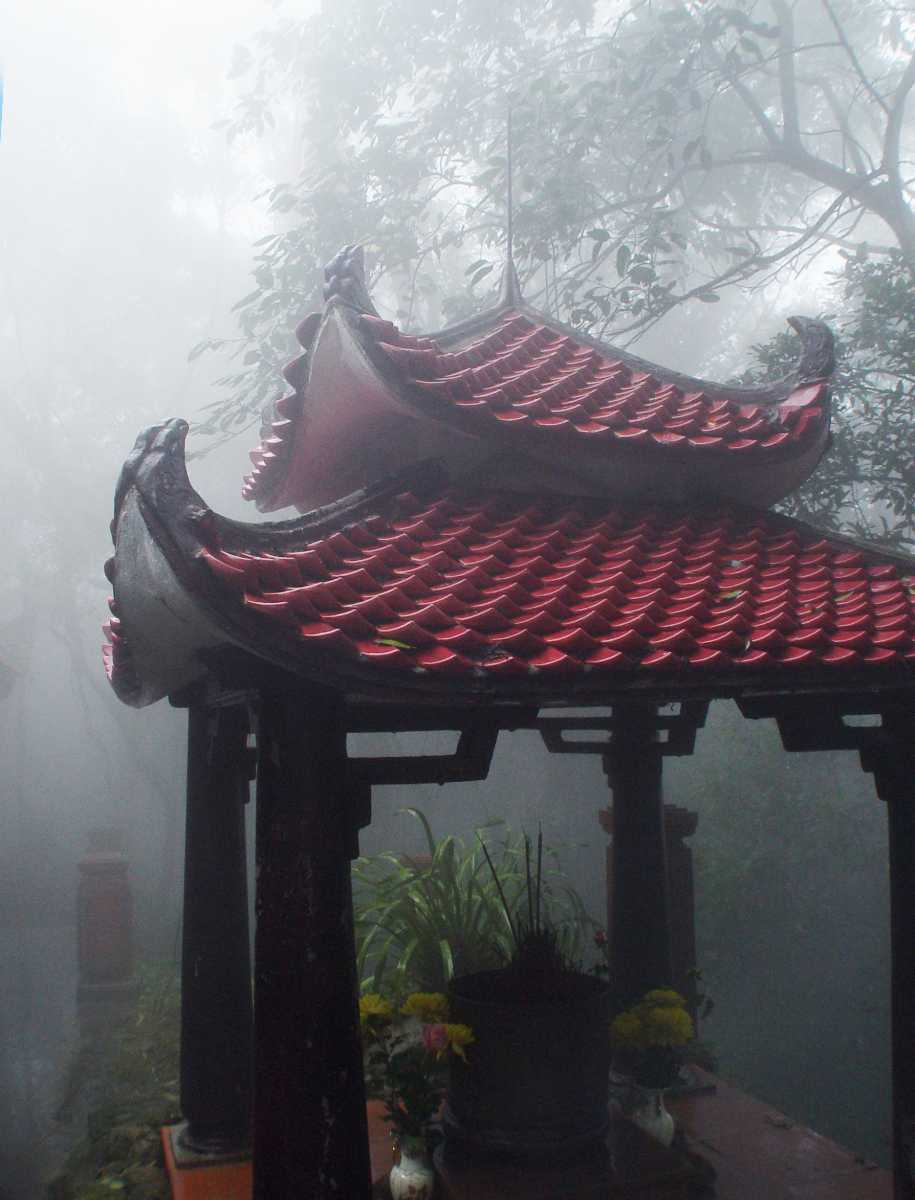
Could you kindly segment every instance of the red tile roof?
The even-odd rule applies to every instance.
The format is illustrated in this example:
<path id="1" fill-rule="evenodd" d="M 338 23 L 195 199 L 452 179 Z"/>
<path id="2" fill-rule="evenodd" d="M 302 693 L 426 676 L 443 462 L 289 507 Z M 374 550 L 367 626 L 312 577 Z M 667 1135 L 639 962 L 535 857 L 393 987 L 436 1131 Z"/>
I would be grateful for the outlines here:
<path id="1" fill-rule="evenodd" d="M 623 443 L 651 445 L 658 451 L 707 455 L 776 456 L 817 438 L 828 419 L 826 382 L 806 382 L 786 392 L 774 404 L 751 403 L 739 388 L 700 390 L 699 381 L 658 377 L 627 356 L 620 356 L 525 313 L 511 310 L 501 313 L 491 327 L 467 343 L 452 349 L 433 337 L 405 335 L 390 322 L 365 313 L 359 317 L 360 325 L 395 368 L 403 383 L 426 399 L 439 400 L 454 411 L 479 420 L 482 433 L 505 426 L 606 444 Z"/>
<path id="2" fill-rule="evenodd" d="M 338 529 L 306 529 L 297 546 L 286 539 L 277 553 L 245 550 L 242 542 L 212 537 L 200 552 L 225 602 L 242 605 L 266 624 L 293 634 L 304 656 L 318 648 L 386 669 L 488 676 L 534 673 L 634 672 L 769 671 L 803 668 L 878 668 L 891 663 L 915 665 L 915 569 L 829 538 L 772 513 L 723 508 L 699 512 L 628 508 L 592 502 L 452 488 L 423 501 L 405 493 Z"/>
<path id="3" fill-rule="evenodd" d="M 359 248 L 347 247 L 327 269 L 326 309 L 305 319 L 296 332 L 304 352 L 282 372 L 293 390 L 267 405 L 243 494 L 264 512 L 293 505 L 303 512 L 336 498 L 335 481 L 343 476 L 345 492 L 368 485 L 425 457 L 439 457 L 462 474 L 472 443 L 510 457 L 519 476 L 507 486 L 518 487 L 531 464 L 556 466 L 559 450 L 567 478 L 553 490 L 599 494 L 619 499 L 696 497 L 768 505 L 788 495 L 811 474 L 828 443 L 830 411 L 827 381 L 834 367 L 831 332 L 822 324 L 799 317 L 788 318 L 799 336 L 799 361 L 790 379 L 749 387 L 715 384 L 660 367 L 561 325 L 524 304 L 511 269 L 497 307 L 432 335 L 410 336 L 376 314 L 366 290 Z M 424 450 L 412 458 L 406 443 L 424 442 Z"/>

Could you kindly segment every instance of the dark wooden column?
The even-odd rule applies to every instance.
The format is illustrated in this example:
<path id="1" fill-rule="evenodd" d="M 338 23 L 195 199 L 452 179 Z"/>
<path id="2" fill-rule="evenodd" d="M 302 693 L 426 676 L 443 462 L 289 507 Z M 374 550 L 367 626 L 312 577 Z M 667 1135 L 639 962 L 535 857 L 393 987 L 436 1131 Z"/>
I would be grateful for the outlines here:
<path id="1" fill-rule="evenodd" d="M 610 978 L 613 1003 L 618 1011 L 652 988 L 670 984 L 673 978 L 667 865 L 666 861 L 662 788 L 663 751 L 657 737 L 655 706 L 630 705 L 620 711 L 615 721 L 611 745 L 604 755 L 604 766 L 613 795 L 613 830 L 612 861 L 613 883 L 610 937 Z"/>
<path id="2" fill-rule="evenodd" d="M 695 1021 L 697 1017 L 695 906 L 695 888 L 692 851 L 686 840 L 696 832 L 699 814 L 681 806 L 664 804 L 665 838 L 668 871 L 673 974 L 671 978 L 674 986 L 685 998 Z"/>
<path id="3" fill-rule="evenodd" d="M 256 1060 L 253 1187 L 254 1200 L 358 1200 L 370 1195 L 370 1168 L 358 1012 L 349 857 L 353 850 L 346 761 L 346 731 L 338 702 L 333 698 L 299 695 L 263 697 L 258 734 L 257 845 L 257 910 L 255 986 Z"/>
<path id="4" fill-rule="evenodd" d="M 696 832 L 699 814 L 680 806 L 663 804 L 670 918 L 672 971 L 670 982 L 685 997 L 693 1019 L 697 1020 L 696 949 L 695 926 L 695 893 L 692 852 L 685 840 Z M 598 811 L 598 819 L 601 827 L 611 840 L 606 849 L 606 929 L 613 929 L 614 859 L 614 809 L 607 807 Z"/>
<path id="5" fill-rule="evenodd" d="M 189 709 L 187 802 L 182 964 L 181 1107 L 186 1124 L 179 1137 L 179 1146 L 199 1154 L 235 1155 L 249 1144 L 252 1078 L 252 1010 L 244 822 L 249 776 L 246 740 L 249 726 L 246 706 L 212 708 L 198 702 Z"/>
<path id="6" fill-rule="evenodd" d="M 905 712 L 896 711 L 885 714 L 879 740 L 861 754 L 865 770 L 873 771 L 878 794 L 887 804 L 888 816 L 891 921 L 891 990 L 894 1200 L 915 1200 L 915 711 Z"/>

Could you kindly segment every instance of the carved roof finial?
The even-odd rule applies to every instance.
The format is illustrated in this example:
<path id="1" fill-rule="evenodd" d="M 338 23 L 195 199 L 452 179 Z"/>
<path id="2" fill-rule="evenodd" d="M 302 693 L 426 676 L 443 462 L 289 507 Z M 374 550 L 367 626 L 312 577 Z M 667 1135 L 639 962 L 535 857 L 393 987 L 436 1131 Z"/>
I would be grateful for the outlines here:
<path id="1" fill-rule="evenodd" d="M 377 311 L 372 302 L 365 282 L 364 253 L 362 245 L 353 244 L 343 247 L 324 269 L 325 285 L 323 291 L 323 297 L 326 305 L 333 300 L 339 300 L 361 312 L 377 315 Z"/>

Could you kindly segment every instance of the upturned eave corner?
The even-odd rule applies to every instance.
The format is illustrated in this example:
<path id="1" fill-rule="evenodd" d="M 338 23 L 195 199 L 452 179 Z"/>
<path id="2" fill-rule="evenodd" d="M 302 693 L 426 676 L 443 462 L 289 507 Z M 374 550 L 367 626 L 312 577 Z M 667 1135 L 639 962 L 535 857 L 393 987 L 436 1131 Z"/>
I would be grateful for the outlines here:
<path id="1" fill-rule="evenodd" d="M 428 335 L 407 334 L 379 316 L 367 289 L 362 246 L 345 246 L 325 269 L 324 307 L 301 323 L 296 333 L 304 351 L 283 370 L 291 389 L 265 406 L 260 443 L 251 453 L 252 467 L 242 491 L 264 513 L 292 505 L 304 511 L 327 498 L 319 464 L 337 456 L 349 490 L 406 463 L 411 439 L 436 443 L 425 453 L 450 453 L 449 438 L 464 460 L 468 438 L 531 463 L 560 458 L 579 469 L 585 489 L 619 497 L 641 485 L 670 499 L 719 497 L 769 506 L 791 493 L 813 472 L 829 443 L 830 409 L 829 380 L 834 367 L 833 336 L 826 325 L 803 316 L 788 318 L 799 339 L 797 366 L 779 381 L 749 385 L 723 384 L 677 372 L 597 340 L 525 304 L 513 260 L 507 259 L 495 306 Z M 366 459 L 365 477 L 352 477 L 353 456 Z M 328 355 L 340 357 L 340 380 L 327 370 Z M 388 432 L 377 414 L 389 410 Z M 338 384 L 347 398 L 342 407 L 337 403 Z M 405 433 L 405 413 L 415 431 Z M 313 377 L 317 359 L 326 366 Z"/>

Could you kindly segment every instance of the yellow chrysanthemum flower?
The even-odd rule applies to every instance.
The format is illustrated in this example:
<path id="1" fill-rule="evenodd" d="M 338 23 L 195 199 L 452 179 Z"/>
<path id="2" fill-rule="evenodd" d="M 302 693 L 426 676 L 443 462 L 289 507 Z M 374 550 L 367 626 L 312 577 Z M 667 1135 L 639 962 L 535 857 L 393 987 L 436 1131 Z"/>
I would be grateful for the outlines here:
<path id="1" fill-rule="evenodd" d="M 654 989 L 646 993 L 641 1003 L 650 1007 L 659 1006 L 673 1006 L 683 1008 L 685 1005 L 685 1000 L 679 993 L 672 989 L 665 989 Z"/>
<path id="2" fill-rule="evenodd" d="M 611 1025 L 611 1039 L 614 1045 L 626 1049 L 640 1050 L 655 1047 L 672 1047 L 686 1045 L 694 1036 L 694 1027 L 682 996 L 672 989 L 654 989 L 646 994 L 635 1006 L 618 1015 Z"/>
<path id="3" fill-rule="evenodd" d="M 447 1033 L 449 1049 L 466 1061 L 465 1048 L 476 1041 L 475 1036 L 471 1028 L 464 1024 L 453 1024 L 445 1023 L 444 1027 Z"/>
<path id="4" fill-rule="evenodd" d="M 643 1020 L 646 1044 L 660 1046 L 675 1046 L 684 1045 L 693 1038 L 693 1024 L 690 1016 L 682 1007 L 659 1005 L 648 1010 Z"/>
<path id="5" fill-rule="evenodd" d="M 618 1015 L 611 1024 L 611 1038 L 614 1044 L 623 1047 L 637 1048 L 644 1045 L 643 1036 L 643 1025 L 639 1015 L 630 1009 Z"/>
<path id="6" fill-rule="evenodd" d="M 446 1021 L 448 1014 L 448 1007 L 447 998 L 442 993 L 427 993 L 417 992 L 409 995 L 400 1009 L 401 1014 L 408 1017 L 416 1017 L 424 1023 L 441 1023 Z"/>
<path id="7" fill-rule="evenodd" d="M 390 1001 L 377 993 L 367 993 L 359 998 L 359 1012 L 361 1021 L 365 1022 L 373 1018 L 384 1020 L 391 1020 L 394 1015 L 394 1008 Z"/>

